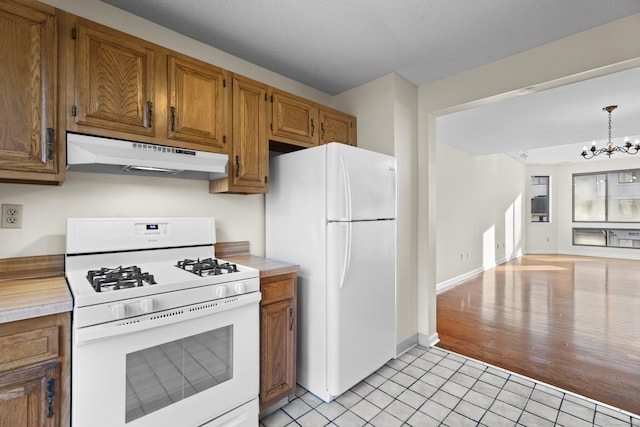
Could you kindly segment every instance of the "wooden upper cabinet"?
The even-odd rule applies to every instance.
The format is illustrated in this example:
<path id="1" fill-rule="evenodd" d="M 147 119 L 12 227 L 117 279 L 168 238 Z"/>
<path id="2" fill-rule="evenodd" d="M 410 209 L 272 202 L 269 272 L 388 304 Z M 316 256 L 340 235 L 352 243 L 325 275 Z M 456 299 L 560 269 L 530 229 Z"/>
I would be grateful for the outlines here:
<path id="1" fill-rule="evenodd" d="M 75 100 L 71 110 L 77 124 L 148 136 L 154 136 L 154 109 L 155 105 L 154 88 L 155 46 L 144 41 L 80 18 L 71 35 L 75 40 Z"/>
<path id="2" fill-rule="evenodd" d="M 265 131 L 267 127 L 266 112 L 266 102 L 267 86 L 251 80 L 239 77 L 235 77 L 233 81 L 233 147 L 231 159 L 232 163 L 229 169 L 234 186 L 241 187 L 246 191 L 258 193 L 267 191 L 268 144 Z"/>
<path id="3" fill-rule="evenodd" d="M 305 148 L 330 142 L 338 142 L 350 145 L 357 146 L 356 135 L 356 121 L 355 117 L 277 89 L 270 88 L 270 117 L 269 140 Z"/>
<path id="4" fill-rule="evenodd" d="M 355 146 L 356 144 L 356 117 L 334 110 L 323 108 L 319 108 L 320 137 L 320 144 L 325 144 L 331 142 L 338 142 Z"/>
<path id="5" fill-rule="evenodd" d="M 64 173 L 62 163 L 65 153 L 59 153 L 57 144 L 59 131 L 56 126 L 57 82 L 57 31 L 58 13 L 54 8 L 29 2 L 1 1 L 0 6 L 0 51 L 3 55 L 0 64 L 0 179 L 5 181 L 54 182 L 61 181 Z"/>
<path id="6" fill-rule="evenodd" d="M 233 111 L 233 133 L 231 152 L 229 160 L 229 177 L 210 182 L 210 192 L 261 193 L 266 193 L 268 189 L 267 177 L 268 173 L 268 144 L 266 131 L 267 127 L 267 85 L 239 76 L 234 76 L 232 85 Z"/>
<path id="7" fill-rule="evenodd" d="M 72 45 L 67 54 L 68 61 L 73 64 L 73 77 L 67 77 L 67 99 L 69 114 L 67 118 L 67 130 L 122 139 L 226 154 L 230 152 L 231 126 L 231 98 L 230 73 L 225 70 L 76 16 L 70 19 L 70 38 Z"/>
<path id="8" fill-rule="evenodd" d="M 308 100 L 277 89 L 272 88 L 271 93 L 270 126 L 269 139 L 280 142 L 306 147 L 317 146 L 319 142 L 318 115 L 318 110 L 316 104 Z"/>
<path id="9" fill-rule="evenodd" d="M 229 72 L 216 67 L 180 56 L 168 55 L 168 138 L 208 146 L 208 151 L 227 152 L 228 117 L 230 113 L 230 89 L 226 87 L 229 80 Z"/>

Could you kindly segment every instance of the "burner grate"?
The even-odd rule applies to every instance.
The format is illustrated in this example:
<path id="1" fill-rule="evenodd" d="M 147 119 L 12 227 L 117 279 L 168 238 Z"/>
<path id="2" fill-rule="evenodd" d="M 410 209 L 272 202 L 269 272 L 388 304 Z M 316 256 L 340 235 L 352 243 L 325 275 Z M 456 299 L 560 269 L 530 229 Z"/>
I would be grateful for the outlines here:
<path id="1" fill-rule="evenodd" d="M 147 272 L 143 273 L 140 267 L 136 266 L 132 266 L 124 267 L 121 266 L 113 268 L 108 268 L 104 267 L 97 270 L 89 270 L 86 277 L 96 292 L 104 292 L 156 284 L 155 277 Z"/>
<path id="2" fill-rule="evenodd" d="M 180 268 L 202 277 L 206 276 L 226 274 L 238 272 L 237 265 L 228 262 L 220 263 L 218 259 L 213 258 L 199 259 L 195 260 L 191 259 L 185 259 L 177 262 L 176 267 Z"/>

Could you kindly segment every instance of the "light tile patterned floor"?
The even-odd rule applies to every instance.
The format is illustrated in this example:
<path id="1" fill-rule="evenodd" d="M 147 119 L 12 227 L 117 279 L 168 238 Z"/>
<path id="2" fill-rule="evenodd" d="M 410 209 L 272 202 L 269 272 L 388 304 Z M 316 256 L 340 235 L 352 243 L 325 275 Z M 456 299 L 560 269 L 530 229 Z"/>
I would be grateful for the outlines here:
<path id="1" fill-rule="evenodd" d="M 613 427 L 617 426 L 640 427 L 640 417 L 607 406 L 483 363 L 437 348 L 415 347 L 389 363 L 330 403 L 326 403 L 299 386 L 295 398 L 285 406 L 261 420 L 261 427 L 301 426 L 306 427 L 327 426 L 375 426 L 379 427 L 414 426 L 418 427 L 441 426 L 457 427 L 472 426 L 500 427 L 505 426 L 561 426 L 570 427 L 593 426 Z"/>

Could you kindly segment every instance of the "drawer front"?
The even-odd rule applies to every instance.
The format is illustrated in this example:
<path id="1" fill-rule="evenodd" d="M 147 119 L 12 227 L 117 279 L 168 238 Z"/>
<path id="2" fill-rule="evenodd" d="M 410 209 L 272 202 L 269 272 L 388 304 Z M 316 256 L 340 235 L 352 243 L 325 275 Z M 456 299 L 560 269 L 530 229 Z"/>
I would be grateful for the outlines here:
<path id="1" fill-rule="evenodd" d="M 53 326 L 44 328 L 21 332 L 0 337 L 0 371 L 8 370 L 37 363 L 54 359 L 59 356 L 59 339 L 57 326 Z"/>
<path id="2" fill-rule="evenodd" d="M 289 299 L 295 298 L 295 279 L 292 277 L 288 277 L 283 279 L 273 281 L 266 283 L 261 283 L 261 290 L 262 296 L 261 305 L 264 305 Z"/>

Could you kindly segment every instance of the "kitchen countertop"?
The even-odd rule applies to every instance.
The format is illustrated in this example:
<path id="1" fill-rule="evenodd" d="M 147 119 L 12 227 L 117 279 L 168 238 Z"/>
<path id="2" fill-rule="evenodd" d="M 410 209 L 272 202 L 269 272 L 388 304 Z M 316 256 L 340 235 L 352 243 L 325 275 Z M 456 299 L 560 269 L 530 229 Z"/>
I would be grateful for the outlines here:
<path id="1" fill-rule="evenodd" d="M 65 278 L 61 276 L 54 277 L 26 278 L 0 281 L 0 323 L 4 323 L 31 318 L 72 311 L 72 298 L 67 286 Z"/>
<path id="2" fill-rule="evenodd" d="M 295 264 L 259 256 L 251 255 L 248 241 L 241 241 L 237 242 L 229 242 L 217 243 L 215 246 L 215 256 L 226 261 L 239 264 L 258 269 L 260 272 L 260 278 L 271 277 L 284 274 L 299 272 L 299 266 Z"/>
<path id="3" fill-rule="evenodd" d="M 227 257 L 223 259 L 232 263 L 240 264 L 260 270 L 260 278 L 270 277 L 278 275 L 291 273 L 300 271 L 298 265 L 272 259 L 253 255 L 236 255 L 234 256 Z"/>

